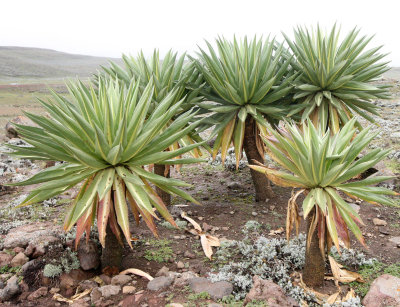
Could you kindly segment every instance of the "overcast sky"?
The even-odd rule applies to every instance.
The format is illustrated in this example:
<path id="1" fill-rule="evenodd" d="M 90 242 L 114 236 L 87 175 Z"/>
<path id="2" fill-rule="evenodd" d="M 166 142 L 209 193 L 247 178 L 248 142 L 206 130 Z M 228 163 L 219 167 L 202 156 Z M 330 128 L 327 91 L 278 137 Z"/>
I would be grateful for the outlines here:
<path id="1" fill-rule="evenodd" d="M 198 1 L 172 0 L 157 1 L 153 0 L 132 1 L 114 0 L 105 1 L 79 0 L 1 0 L 0 32 L 0 46 L 23 46 L 47 48 L 66 52 L 91 55 L 118 57 L 123 53 L 135 54 L 142 48 L 147 54 L 157 47 L 164 53 L 171 48 L 177 51 L 189 51 L 191 54 L 204 39 L 212 40 L 216 35 L 221 34 L 228 38 L 236 34 L 240 36 L 271 33 L 279 38 L 281 30 L 290 35 L 295 25 L 315 25 L 319 22 L 322 27 L 330 28 L 335 21 L 342 26 L 342 34 L 359 25 L 362 34 L 376 35 L 370 46 L 384 45 L 383 52 L 391 52 L 388 56 L 392 66 L 400 66 L 400 0 L 394 0 L 333 0 L 329 1 L 287 0 L 259 1 L 253 0 L 202 0 Z"/>

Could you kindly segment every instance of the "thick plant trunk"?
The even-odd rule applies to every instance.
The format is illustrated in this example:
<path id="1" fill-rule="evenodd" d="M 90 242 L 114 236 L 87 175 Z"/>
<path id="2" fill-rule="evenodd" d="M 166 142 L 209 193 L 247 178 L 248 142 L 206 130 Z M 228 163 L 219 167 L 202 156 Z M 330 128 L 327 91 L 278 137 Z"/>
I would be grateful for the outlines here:
<path id="1" fill-rule="evenodd" d="M 305 266 L 303 272 L 303 280 L 306 285 L 310 287 L 315 287 L 322 286 L 324 281 L 325 267 L 325 263 L 323 255 L 321 253 L 319 246 L 318 230 L 316 229 L 312 235 L 310 247 L 306 249 Z M 312 222 L 315 216 L 316 212 L 315 207 L 309 214 L 307 218 L 307 241 L 310 235 L 309 229 Z"/>
<path id="2" fill-rule="evenodd" d="M 243 147 L 247 157 L 248 163 L 251 165 L 255 165 L 254 160 L 264 164 L 264 157 L 260 155 L 257 149 L 256 140 L 256 124 L 253 118 L 250 115 L 246 120 L 245 126 L 244 139 Z M 263 174 L 252 169 L 250 169 L 252 179 L 256 193 L 255 198 L 257 202 L 265 200 L 274 196 L 274 194 L 271 188 L 268 178 Z"/>
<path id="3" fill-rule="evenodd" d="M 109 225 L 107 225 L 105 243 L 105 248 L 102 249 L 101 262 L 101 266 L 102 270 L 105 268 L 111 268 L 115 267 L 119 269 L 121 268 L 123 248 L 120 244 L 117 238 L 112 231 Z"/>
<path id="4" fill-rule="evenodd" d="M 156 192 L 160 197 L 164 203 L 164 204 L 168 206 L 171 205 L 171 195 L 163 190 L 157 187 L 156 188 Z M 168 178 L 170 178 L 170 172 L 168 169 L 168 172 L 165 176 L 165 171 L 166 167 L 165 165 L 155 164 L 154 167 L 154 173 L 161 176 Z"/>

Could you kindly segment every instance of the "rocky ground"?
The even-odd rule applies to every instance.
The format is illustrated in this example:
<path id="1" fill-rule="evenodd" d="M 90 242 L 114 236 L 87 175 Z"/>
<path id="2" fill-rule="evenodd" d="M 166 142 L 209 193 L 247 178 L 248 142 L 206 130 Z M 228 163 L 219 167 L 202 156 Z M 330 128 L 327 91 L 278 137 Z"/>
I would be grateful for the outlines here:
<path id="1" fill-rule="evenodd" d="M 73 244 L 74 232 L 64 233 L 62 229 L 63 215 L 75 192 L 71 191 L 37 205 L 14 209 L 33 187 L 11 188 L 2 185 L 7 182 L 19 181 L 46 167 L 46 163 L 11 158 L 3 144 L 0 149 L 0 232 L 0 299 L 4 306 L 163 306 L 246 306 L 318 306 L 318 295 L 306 291 L 302 285 L 298 273 L 304 263 L 304 237 L 286 242 L 284 236 L 287 200 L 290 196 L 291 190 L 273 186 L 275 197 L 261 203 L 254 203 L 250 174 L 243 161 L 239 172 L 229 170 L 234 163 L 233 155 L 228 159 L 227 168 L 223 168 L 218 161 L 183 167 L 180 173 L 173 171 L 172 176 L 182 178 L 194 186 L 187 190 L 201 202 L 199 206 L 174 198 L 170 209 L 181 229 L 174 229 L 162 220 L 158 225 L 160 239 L 156 240 L 145 226 L 132 224 L 131 232 L 134 239 L 134 249 L 124 248 L 123 272 L 102 272 L 99 268 L 100 247 L 94 230 L 87 245 L 83 240 L 76 251 Z M 354 240 L 353 249 L 340 255 L 331 253 L 337 260 L 348 268 L 361 274 L 366 282 L 341 285 L 341 296 L 345 297 L 351 287 L 356 294 L 348 296 L 346 303 L 326 306 L 370 306 L 400 306 L 400 210 L 396 208 L 373 207 L 363 203 L 353 203 L 354 208 L 359 211 L 366 225 L 362 230 L 370 249 L 364 249 Z M 400 82 L 393 80 L 381 81 L 392 84 L 393 100 L 377 103 L 382 109 L 383 117 L 377 119 L 381 133 L 370 147 L 391 148 L 390 156 L 376 168 L 380 174 L 393 174 L 398 177 L 384 185 L 399 192 L 400 168 Z M 221 241 L 221 247 L 214 249 L 213 261 L 204 256 L 199 237 L 188 231 L 193 228 L 181 215 L 182 211 L 199 223 L 205 233 L 215 236 Z M 332 281 L 327 280 L 323 288 L 316 290 L 326 296 L 338 291 Z M 4 138 L 4 142 L 19 145 L 25 144 L 18 138 Z M 140 269 L 151 276 L 144 277 L 131 273 L 130 268 Z"/>

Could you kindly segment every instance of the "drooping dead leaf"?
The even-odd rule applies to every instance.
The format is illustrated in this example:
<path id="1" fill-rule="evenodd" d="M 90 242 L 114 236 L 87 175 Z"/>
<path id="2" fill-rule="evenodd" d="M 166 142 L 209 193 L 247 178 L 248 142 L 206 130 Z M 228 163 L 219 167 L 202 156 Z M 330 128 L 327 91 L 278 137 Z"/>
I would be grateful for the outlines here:
<path id="1" fill-rule="evenodd" d="M 355 298 L 356 297 L 355 293 L 353 289 L 350 289 L 344 299 L 344 301 L 346 301 L 352 298 Z"/>
<path id="2" fill-rule="evenodd" d="M 194 229 L 188 230 L 188 231 L 194 235 L 196 235 L 200 236 L 201 244 L 204 252 L 207 258 L 212 259 L 213 252 L 212 247 L 216 247 L 220 246 L 220 242 L 218 238 L 207 234 L 203 231 L 200 225 L 191 218 L 187 216 L 186 212 L 182 212 L 181 217 L 185 219 L 193 225 Z"/>
<path id="3" fill-rule="evenodd" d="M 150 281 L 154 279 L 152 276 L 145 272 L 141 270 L 133 268 L 129 268 L 119 273 L 121 275 L 133 274 L 136 275 L 143 277 L 149 280 Z"/>
<path id="4" fill-rule="evenodd" d="M 284 232 L 284 228 L 282 227 L 279 228 L 275 230 L 271 230 L 269 233 L 269 235 L 273 236 L 275 235 L 282 234 Z"/>
<path id="5" fill-rule="evenodd" d="M 297 237 L 299 233 L 299 227 L 301 218 L 298 212 L 298 205 L 296 201 L 300 194 L 301 195 L 305 190 L 304 189 L 300 190 L 296 193 L 295 194 L 293 189 L 292 194 L 292 195 L 288 202 L 287 216 L 286 221 L 286 235 L 288 242 L 289 240 L 291 231 L 295 225 L 296 233 Z"/>
<path id="6" fill-rule="evenodd" d="M 328 300 L 327 298 L 326 303 L 330 304 L 331 305 L 335 303 L 340 293 L 341 292 L 337 292 L 328 297 Z"/>
<path id="7" fill-rule="evenodd" d="M 336 262 L 334 258 L 330 256 L 329 255 L 329 260 L 333 276 L 337 282 L 348 283 L 353 281 L 364 282 L 364 281 L 361 275 L 355 272 L 352 272 L 345 269 L 343 269 L 343 266 Z"/>

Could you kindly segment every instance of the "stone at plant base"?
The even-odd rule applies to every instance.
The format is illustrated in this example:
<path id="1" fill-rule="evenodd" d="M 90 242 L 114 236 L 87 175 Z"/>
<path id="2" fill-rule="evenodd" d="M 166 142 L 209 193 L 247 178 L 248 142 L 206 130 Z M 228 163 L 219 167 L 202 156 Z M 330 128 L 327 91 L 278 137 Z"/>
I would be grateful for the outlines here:
<path id="1" fill-rule="evenodd" d="M 78 258 L 80 262 L 80 264 L 83 270 L 87 270 L 96 269 L 100 264 L 100 260 L 99 249 L 97 245 L 97 244 L 90 240 L 87 244 L 86 242 L 87 241 L 82 239 L 79 244 L 78 249 Z"/>
<path id="2" fill-rule="evenodd" d="M 29 258 L 22 252 L 20 252 L 12 259 L 11 264 L 12 267 L 22 266 L 28 262 L 29 260 Z"/>
<path id="3" fill-rule="evenodd" d="M 124 286 L 122 290 L 122 293 L 125 294 L 132 294 L 136 291 L 136 287 L 132 286 Z"/>
<path id="4" fill-rule="evenodd" d="M 102 295 L 98 287 L 97 288 L 93 288 L 90 294 L 91 301 L 92 305 L 93 305 L 101 299 Z"/>
<path id="5" fill-rule="evenodd" d="M 121 287 L 116 285 L 106 285 L 101 287 L 100 286 L 99 290 L 101 293 L 103 298 L 108 298 L 115 295 L 119 294 L 121 290 Z"/>
<path id="6" fill-rule="evenodd" d="M 387 222 L 384 220 L 378 218 L 374 218 L 373 220 L 373 224 L 376 226 L 387 226 Z"/>
<path id="7" fill-rule="evenodd" d="M 127 275 L 117 275 L 113 277 L 112 276 L 111 283 L 112 285 L 116 285 L 123 286 L 130 282 L 132 280 L 131 276 Z"/>
<path id="8" fill-rule="evenodd" d="M 147 283 L 147 289 L 153 291 L 157 291 L 167 287 L 172 284 L 173 280 L 173 278 L 172 277 L 160 276 L 161 277 L 157 277 Z"/>
<path id="9" fill-rule="evenodd" d="M 233 285 L 230 283 L 226 281 L 221 281 L 213 283 L 207 279 L 202 277 L 196 277 L 191 279 L 190 280 L 189 278 L 188 283 L 192 290 L 196 293 L 205 292 L 209 293 L 210 297 L 215 300 L 222 299 L 224 296 L 228 296 L 232 293 L 233 289 Z"/>
<path id="10" fill-rule="evenodd" d="M 223 305 L 216 303 L 211 303 L 206 306 L 208 307 L 223 307 Z"/>
<path id="11" fill-rule="evenodd" d="M 18 284 L 18 280 L 16 276 L 12 276 L 7 282 L 7 284 L 4 288 L 0 290 L 0 301 L 7 301 L 11 299 L 15 296 L 20 293 L 20 288 Z"/>
<path id="12" fill-rule="evenodd" d="M 48 292 L 48 288 L 46 287 L 42 287 L 38 289 L 30 294 L 27 298 L 27 300 L 32 301 L 36 300 L 41 297 L 46 296 Z"/>
<path id="13" fill-rule="evenodd" d="M 365 307 L 375 307 L 400 306 L 400 278 L 398 278 L 388 274 L 384 274 L 375 279 L 372 284 L 367 294 L 364 298 L 362 302 Z"/>
<path id="14" fill-rule="evenodd" d="M 13 255 L 11 255 L 5 252 L 0 252 L 0 267 L 6 266 L 11 264 L 12 258 L 13 260 Z"/>
<path id="15" fill-rule="evenodd" d="M 178 269 L 182 269 L 186 266 L 185 265 L 182 261 L 178 261 L 177 263 L 177 267 Z"/>
<path id="16" fill-rule="evenodd" d="M 287 297 L 281 287 L 269 280 L 264 280 L 257 276 L 253 276 L 253 287 L 251 288 L 244 301 L 244 304 L 248 304 L 250 302 L 254 300 L 264 300 L 267 306 L 272 307 L 288 307 L 299 306 L 293 298 Z"/>
<path id="17" fill-rule="evenodd" d="M 60 227 L 55 226 L 51 223 L 34 223 L 20 226 L 9 231 L 4 240 L 3 245 L 5 249 L 12 249 L 16 247 L 21 247 L 25 248 L 30 243 L 34 246 L 42 244 L 42 245 L 59 241 L 58 235 L 62 235 L 63 231 Z"/>
<path id="18" fill-rule="evenodd" d="M 171 303 L 166 306 L 170 307 L 184 307 L 182 304 L 178 303 Z"/>

